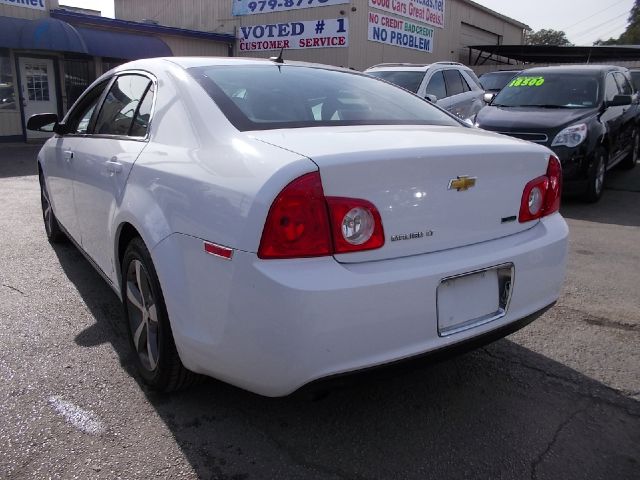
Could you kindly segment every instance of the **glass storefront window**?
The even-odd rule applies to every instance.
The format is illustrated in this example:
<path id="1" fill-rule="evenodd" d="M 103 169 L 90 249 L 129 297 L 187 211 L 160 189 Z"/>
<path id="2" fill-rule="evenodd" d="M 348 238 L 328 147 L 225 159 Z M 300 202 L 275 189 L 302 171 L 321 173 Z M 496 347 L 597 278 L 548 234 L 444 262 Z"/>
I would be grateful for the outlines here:
<path id="1" fill-rule="evenodd" d="M 125 61 L 125 60 L 114 59 L 110 58 L 103 58 L 102 63 L 103 70 L 101 71 L 104 73 L 126 62 Z"/>
<path id="2" fill-rule="evenodd" d="M 0 50 L 0 110 L 16 110 L 15 92 L 13 76 L 13 72 L 8 51 Z"/>
<path id="3" fill-rule="evenodd" d="M 93 62 L 87 59 L 80 59 L 66 58 L 64 62 L 65 76 L 65 86 L 67 109 L 69 109 L 86 89 L 95 79 Z"/>

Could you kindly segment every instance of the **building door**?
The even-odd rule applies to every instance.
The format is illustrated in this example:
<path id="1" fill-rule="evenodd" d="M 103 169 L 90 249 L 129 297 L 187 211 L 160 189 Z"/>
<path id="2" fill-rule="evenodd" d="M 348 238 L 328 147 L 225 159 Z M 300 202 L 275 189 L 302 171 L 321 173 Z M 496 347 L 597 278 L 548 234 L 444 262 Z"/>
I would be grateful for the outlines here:
<path id="1" fill-rule="evenodd" d="M 20 70 L 22 101 L 25 124 L 32 115 L 39 113 L 58 113 L 58 106 L 56 92 L 56 80 L 53 60 L 40 58 L 19 57 L 19 68 Z M 36 132 L 27 130 L 27 139 L 44 138 L 50 137 L 52 133 Z"/>

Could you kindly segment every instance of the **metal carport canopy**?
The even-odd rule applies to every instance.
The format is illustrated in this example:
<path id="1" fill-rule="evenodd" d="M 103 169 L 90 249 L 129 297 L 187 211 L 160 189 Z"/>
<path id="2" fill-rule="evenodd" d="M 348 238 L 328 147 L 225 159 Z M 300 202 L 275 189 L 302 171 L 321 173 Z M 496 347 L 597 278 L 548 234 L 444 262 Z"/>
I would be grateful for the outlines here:
<path id="1" fill-rule="evenodd" d="M 477 45 L 468 47 L 470 52 L 470 63 L 477 65 L 483 64 L 492 57 L 501 57 L 525 63 L 604 63 L 617 60 L 631 61 L 640 60 L 640 45 L 608 46 L 558 46 L 536 45 Z M 478 52 L 476 56 L 474 50 Z"/>

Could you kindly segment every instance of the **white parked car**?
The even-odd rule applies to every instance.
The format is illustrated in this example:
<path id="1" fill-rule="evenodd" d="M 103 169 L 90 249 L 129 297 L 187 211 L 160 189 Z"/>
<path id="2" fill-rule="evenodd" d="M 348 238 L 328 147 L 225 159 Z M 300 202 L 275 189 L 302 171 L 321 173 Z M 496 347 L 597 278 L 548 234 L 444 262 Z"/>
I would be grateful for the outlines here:
<path id="1" fill-rule="evenodd" d="M 283 396 L 314 380 L 504 336 L 531 321 L 557 300 L 565 271 L 568 228 L 559 212 L 561 173 L 558 161 L 545 147 L 467 127 L 454 118 L 404 90 L 356 72 L 316 65 L 235 58 L 173 58 L 143 60 L 125 64 L 97 79 L 60 122 L 53 114 L 33 116 L 28 128 L 56 131 L 37 155 L 46 233 L 52 242 L 70 237 L 122 299 L 141 378 L 153 388 L 170 391 L 187 385 L 198 372 L 264 395 Z"/>

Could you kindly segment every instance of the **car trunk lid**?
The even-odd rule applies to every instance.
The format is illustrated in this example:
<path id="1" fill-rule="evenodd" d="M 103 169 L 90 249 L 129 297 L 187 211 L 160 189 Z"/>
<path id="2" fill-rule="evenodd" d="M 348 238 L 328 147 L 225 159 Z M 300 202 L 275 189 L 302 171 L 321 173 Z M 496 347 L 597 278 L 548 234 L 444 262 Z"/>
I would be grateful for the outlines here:
<path id="1" fill-rule="evenodd" d="M 325 127 L 249 132 L 255 138 L 308 157 L 318 165 L 325 195 L 366 199 L 373 203 L 380 212 L 385 234 L 385 245 L 380 249 L 336 255 L 338 261 L 347 263 L 379 260 L 421 254 L 464 246 L 514 234 L 529 228 L 536 222 L 521 224 L 517 221 L 523 190 L 528 181 L 546 173 L 550 151 L 534 144 L 476 130 L 457 127 L 358 126 L 354 127 Z"/>

